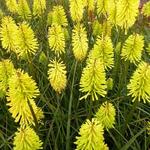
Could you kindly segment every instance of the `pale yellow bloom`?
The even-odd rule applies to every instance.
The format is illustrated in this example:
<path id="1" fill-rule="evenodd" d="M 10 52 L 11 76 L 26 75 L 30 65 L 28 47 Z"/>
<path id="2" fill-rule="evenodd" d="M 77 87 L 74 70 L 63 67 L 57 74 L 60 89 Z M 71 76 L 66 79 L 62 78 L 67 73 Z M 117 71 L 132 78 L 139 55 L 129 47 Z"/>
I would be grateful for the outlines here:
<path id="1" fill-rule="evenodd" d="M 36 133 L 31 127 L 27 126 L 28 127 L 22 128 L 22 127 L 18 129 L 18 130 L 15 134 L 14 140 L 13 145 L 14 143 L 14 150 L 37 150 L 42 149 L 42 144 L 43 144 L 41 140 L 40 140 L 38 135 Z"/>
<path id="2" fill-rule="evenodd" d="M 61 93 L 63 89 L 64 90 L 65 88 L 67 83 L 66 68 L 64 64 L 63 63 L 63 62 L 55 60 L 51 61 L 49 64 L 49 68 L 48 72 L 50 83 L 52 87 L 56 92 Z"/>

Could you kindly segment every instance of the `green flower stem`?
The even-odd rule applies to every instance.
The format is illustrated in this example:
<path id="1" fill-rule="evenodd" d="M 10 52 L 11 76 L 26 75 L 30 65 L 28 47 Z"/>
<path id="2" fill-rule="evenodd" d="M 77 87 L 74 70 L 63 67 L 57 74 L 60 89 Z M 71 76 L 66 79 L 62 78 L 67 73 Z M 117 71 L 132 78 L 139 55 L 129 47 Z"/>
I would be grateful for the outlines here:
<path id="1" fill-rule="evenodd" d="M 71 118 L 72 107 L 73 95 L 73 90 L 74 92 L 73 87 L 74 89 L 75 76 L 77 65 L 77 61 L 73 64 L 75 64 L 73 75 L 73 77 L 71 87 L 71 92 L 69 101 L 68 114 L 67 129 L 66 145 L 66 150 L 69 150 L 70 148 L 70 132 Z"/>

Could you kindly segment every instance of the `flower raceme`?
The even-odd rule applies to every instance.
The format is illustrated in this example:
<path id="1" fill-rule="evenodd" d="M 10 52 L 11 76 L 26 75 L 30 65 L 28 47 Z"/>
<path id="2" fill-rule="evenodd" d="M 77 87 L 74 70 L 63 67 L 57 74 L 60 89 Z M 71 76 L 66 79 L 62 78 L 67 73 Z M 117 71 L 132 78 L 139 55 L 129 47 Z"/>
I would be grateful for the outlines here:
<path id="1" fill-rule="evenodd" d="M 96 117 L 99 122 L 102 123 L 102 124 L 106 129 L 113 128 L 115 123 L 115 121 L 116 111 L 114 107 L 111 103 L 107 102 L 106 102 L 102 104 L 96 114 Z"/>
<path id="2" fill-rule="evenodd" d="M 33 3 L 33 15 L 35 15 L 39 16 L 44 13 L 44 12 L 46 8 L 46 0 L 34 0 Z"/>
<path id="3" fill-rule="evenodd" d="M 41 109 L 36 106 L 34 99 L 39 95 L 39 91 L 34 80 L 26 73 L 20 70 L 17 70 L 15 74 L 9 79 L 9 86 L 8 95 L 7 99 L 8 103 L 7 105 L 10 107 L 9 110 L 12 115 L 13 118 L 15 118 L 15 122 L 20 122 L 21 127 L 22 126 L 31 125 L 35 125 L 35 120 L 33 120 L 36 118 L 37 121 L 40 121 L 41 118 L 43 118 L 43 113 Z M 32 106 L 32 111 L 31 109 Z M 32 116 L 35 116 L 35 118 L 34 117 Z"/>
<path id="4" fill-rule="evenodd" d="M 116 22 L 118 26 L 119 24 L 119 26 L 127 31 L 128 27 L 129 28 L 135 23 L 137 15 L 138 15 L 139 0 L 119 0 L 117 3 L 117 11 Z"/>
<path id="5" fill-rule="evenodd" d="M 50 83 L 53 89 L 60 94 L 62 91 L 63 90 L 65 89 L 67 83 L 66 68 L 62 61 L 61 61 L 54 60 L 49 63 L 49 68 L 48 72 L 49 78 Z"/>
<path id="6" fill-rule="evenodd" d="M 105 68 L 105 69 L 110 68 L 112 68 L 114 64 L 114 55 L 113 46 L 111 40 L 112 39 L 108 36 L 102 36 L 101 38 L 99 35 L 96 41 L 96 45 L 95 43 L 93 50 L 90 52 L 89 57 L 92 58 L 99 58 L 103 64 Z"/>
<path id="7" fill-rule="evenodd" d="M 84 99 L 85 97 L 85 99 L 89 96 L 91 96 L 93 101 L 96 100 L 98 100 L 98 96 L 96 95 L 100 95 L 104 97 L 105 96 L 107 92 L 106 91 L 107 86 L 106 84 L 106 80 L 105 76 L 106 76 L 103 64 L 100 59 L 96 58 L 92 59 L 93 58 L 90 58 L 87 63 L 86 67 L 83 70 L 82 75 L 80 81 L 80 91 L 84 93 L 87 93 L 82 97 L 79 99 Z"/>
<path id="8" fill-rule="evenodd" d="M 31 11 L 29 7 L 28 2 L 25 0 L 18 0 L 18 11 L 17 11 L 20 17 L 24 19 L 29 19 L 31 16 Z"/>
<path id="9" fill-rule="evenodd" d="M 111 23 L 111 24 L 116 25 L 117 13 L 117 6 L 118 0 L 113 0 L 109 1 L 109 9 L 108 16 L 109 14 L 108 19 Z"/>
<path id="10" fill-rule="evenodd" d="M 77 136 L 76 139 L 77 139 L 75 143 L 77 145 L 76 150 L 107 150 L 108 148 L 106 144 L 105 146 L 103 134 L 104 134 L 103 126 L 102 125 L 97 119 L 93 118 L 92 121 L 88 120 L 88 118 L 84 124 L 83 123 L 79 131 L 79 135 L 81 136 Z"/>
<path id="11" fill-rule="evenodd" d="M 18 8 L 17 1 L 15 0 L 6 0 L 6 5 L 9 11 L 13 13 L 17 13 Z"/>
<path id="12" fill-rule="evenodd" d="M 82 19 L 83 18 L 84 6 L 83 0 L 69 0 L 70 4 L 70 11 L 72 19 L 74 22 L 80 22 Z"/>
<path id="13" fill-rule="evenodd" d="M 150 15 L 150 1 L 144 4 L 142 12 L 143 12 L 144 16 L 149 17 Z"/>
<path id="14" fill-rule="evenodd" d="M 131 95 L 133 99 L 132 101 L 134 102 L 136 100 L 141 101 L 142 99 L 145 104 L 146 100 L 148 102 L 150 102 L 150 64 L 149 64 L 145 62 L 141 62 L 138 66 L 136 70 L 133 74 L 133 75 L 130 80 L 130 82 L 127 87 L 128 87 L 129 93 L 128 95 Z"/>
<path id="15" fill-rule="evenodd" d="M 16 52 L 17 47 L 17 43 L 16 39 L 18 38 L 18 28 L 16 24 L 15 23 L 15 22 L 12 17 L 8 16 L 7 16 L 2 19 L 2 23 L 0 29 L 0 39 L 2 42 L 2 47 L 8 50 L 8 51 L 12 51 Z"/>
<path id="16" fill-rule="evenodd" d="M 53 26 L 49 27 L 48 36 L 49 45 L 53 52 L 54 50 L 55 54 L 59 55 L 65 52 L 65 37 L 62 27 L 59 25 L 51 25 Z"/>
<path id="17" fill-rule="evenodd" d="M 124 60 L 127 61 L 127 60 L 131 62 L 132 63 L 137 64 L 141 59 L 143 49 L 144 45 L 144 37 L 141 35 L 137 34 L 133 34 L 132 36 L 131 34 L 125 42 L 122 49 L 121 55 Z"/>
<path id="18" fill-rule="evenodd" d="M 18 28 L 19 34 L 18 32 L 18 37 L 16 38 L 17 44 L 17 51 L 18 55 L 22 57 L 26 55 L 28 55 L 35 54 L 38 48 L 38 42 L 36 38 L 35 37 L 33 30 L 31 28 L 28 23 L 24 22 L 20 24 Z"/>
<path id="19" fill-rule="evenodd" d="M 14 150 L 37 150 L 42 149 L 42 144 L 43 144 L 41 140 L 40 140 L 38 135 L 36 133 L 31 127 L 27 126 L 28 127 L 23 128 L 25 127 L 20 127 L 16 133 L 15 134 L 13 145 L 14 145 Z"/>
<path id="20" fill-rule="evenodd" d="M 8 84 L 9 80 L 14 73 L 15 70 L 13 64 L 10 60 L 2 60 L 0 63 L 0 91 L 4 93 L 5 95 L 6 93 L 8 88 Z"/>
<path id="21" fill-rule="evenodd" d="M 73 53 L 76 59 L 76 60 L 80 61 L 84 59 L 86 56 L 88 49 L 88 43 L 87 34 L 84 27 L 80 24 L 77 24 L 74 29 L 73 31 L 72 38 Z"/>
<path id="22" fill-rule="evenodd" d="M 64 6 L 59 5 L 58 6 L 54 6 L 52 12 L 50 12 L 48 16 L 51 21 L 51 24 L 54 25 L 59 25 L 64 27 L 68 26 L 68 23 L 64 8 L 62 7 Z"/>

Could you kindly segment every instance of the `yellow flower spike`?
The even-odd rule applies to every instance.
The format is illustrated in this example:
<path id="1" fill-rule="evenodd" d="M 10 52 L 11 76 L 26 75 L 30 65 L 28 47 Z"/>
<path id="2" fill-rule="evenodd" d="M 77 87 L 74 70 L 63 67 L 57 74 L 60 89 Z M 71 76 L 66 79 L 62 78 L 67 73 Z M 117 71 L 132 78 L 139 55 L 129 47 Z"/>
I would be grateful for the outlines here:
<path id="1" fill-rule="evenodd" d="M 28 55 L 35 54 L 38 48 L 38 43 L 37 39 L 36 39 L 33 31 L 29 25 L 27 24 L 29 23 L 24 22 L 20 24 L 18 28 L 19 31 L 17 39 L 16 39 L 18 47 L 17 52 L 20 55 L 18 56 L 24 57 L 22 56 Z"/>
<path id="2" fill-rule="evenodd" d="M 71 16 L 73 21 L 78 22 L 80 22 L 82 19 L 83 18 L 84 6 L 83 0 L 69 0 L 70 4 L 70 10 Z"/>
<path id="3" fill-rule="evenodd" d="M 20 127 L 16 133 L 15 132 L 14 143 L 13 141 L 14 148 L 12 149 L 17 150 L 36 150 L 43 149 L 42 146 L 43 143 L 42 142 L 39 138 L 39 137 L 36 133 L 31 127 L 28 126 L 24 128 Z"/>
<path id="4" fill-rule="evenodd" d="M 15 0 L 4 0 L 6 1 L 6 5 L 9 11 L 13 13 L 17 13 L 18 9 L 17 1 Z"/>
<path id="5" fill-rule="evenodd" d="M 110 1 L 109 2 L 109 6 L 108 19 L 113 25 L 116 25 L 117 9 L 117 6 L 118 0 L 112 0 Z"/>
<path id="6" fill-rule="evenodd" d="M 128 29 L 129 28 L 135 23 L 137 15 L 138 15 L 139 0 L 119 0 L 117 4 L 117 14 L 116 21 L 117 25 L 121 26 L 120 27 L 125 29 L 126 32 Z"/>
<path id="7" fill-rule="evenodd" d="M 33 15 L 35 15 L 39 16 L 43 14 L 46 8 L 46 0 L 34 0 L 33 3 Z"/>
<path id="8" fill-rule="evenodd" d="M 10 107 L 9 110 L 12 115 L 13 118 L 15 118 L 15 122 L 20 122 L 21 127 L 22 126 L 31 125 L 35 125 L 35 120 L 33 116 L 36 115 L 35 116 L 37 121 L 41 121 L 39 120 L 43 118 L 43 113 L 41 109 L 36 106 L 34 99 L 39 95 L 39 91 L 37 86 L 34 80 L 26 73 L 20 70 L 17 70 L 15 74 L 9 79 L 9 86 L 8 95 L 7 99 L 8 103 L 7 105 Z M 30 107 L 31 106 L 34 113 L 34 115 L 33 114 Z"/>
<path id="9" fill-rule="evenodd" d="M 142 12 L 144 15 L 144 16 L 149 17 L 150 15 L 150 1 L 146 3 L 145 3 L 143 7 Z"/>
<path id="10" fill-rule="evenodd" d="M 132 63 L 137 64 L 141 59 L 143 49 L 144 45 L 144 37 L 142 35 L 136 34 L 132 34 L 134 35 L 130 35 L 127 40 L 126 40 L 124 45 L 122 49 L 121 55 L 122 57 L 125 61 L 129 60 L 131 64 Z"/>
<path id="11" fill-rule="evenodd" d="M 114 107 L 111 103 L 107 102 L 104 102 L 100 107 L 96 114 L 96 117 L 99 122 L 102 123 L 103 126 L 107 129 L 113 128 L 115 123 L 115 121 L 116 111 Z"/>
<path id="12" fill-rule="evenodd" d="M 84 27 L 80 24 L 77 24 L 74 29 L 73 31 L 72 38 L 73 53 L 76 59 L 76 60 L 80 61 L 84 59 L 86 56 L 88 49 L 88 43 L 87 34 Z"/>
<path id="13" fill-rule="evenodd" d="M 67 74 L 66 69 L 66 67 L 63 63 L 63 62 L 59 60 L 60 61 L 54 60 L 50 62 L 49 67 L 48 73 L 49 77 L 49 80 L 51 85 L 54 90 L 60 94 L 62 91 L 63 90 L 65 89 L 67 83 L 67 79 L 66 72 Z"/>
<path id="14" fill-rule="evenodd" d="M 110 37 L 108 36 L 101 36 L 103 37 L 98 36 L 96 41 L 96 45 L 95 43 L 93 50 L 90 52 L 89 57 L 94 58 L 99 58 L 103 63 L 105 69 L 108 69 L 113 67 L 114 65 L 114 52 L 112 42 Z"/>
<path id="15" fill-rule="evenodd" d="M 0 61 L 0 91 L 3 91 L 1 92 L 6 93 L 8 88 L 9 77 L 10 79 L 11 77 L 14 73 L 15 71 L 13 63 L 8 59 L 7 61 L 7 59 L 5 60 Z"/>
<path id="16" fill-rule="evenodd" d="M 59 5 L 58 6 L 54 6 L 53 9 L 52 13 L 51 11 L 52 19 L 52 24 L 57 25 L 64 26 L 64 27 L 68 26 L 68 23 L 64 8 L 62 7 L 64 6 Z"/>
<path id="17" fill-rule="evenodd" d="M 24 19 L 30 19 L 31 15 L 31 11 L 28 4 L 26 0 L 18 0 L 18 13 L 20 16 L 21 17 Z"/>
<path id="18" fill-rule="evenodd" d="M 93 118 L 91 121 L 87 119 L 85 123 L 83 124 L 82 125 L 79 131 L 79 136 L 76 137 L 77 140 L 76 140 L 75 144 L 77 145 L 76 150 L 104 150 L 104 138 L 103 136 L 104 132 L 102 124 L 96 119 Z"/>
<path id="19" fill-rule="evenodd" d="M 132 101 L 134 102 L 135 100 L 142 101 L 142 99 L 144 103 L 149 102 L 150 102 L 150 64 L 149 64 L 145 62 L 141 62 L 138 66 L 136 70 L 133 74 L 133 75 L 130 80 L 130 82 L 127 87 L 129 91 L 128 95 L 131 95 L 133 99 Z"/>
<path id="20" fill-rule="evenodd" d="M 49 45 L 53 52 L 54 50 L 55 54 L 59 55 L 65 52 L 65 37 L 62 27 L 58 25 L 54 25 L 50 27 L 48 33 L 48 37 Z"/>
<path id="21" fill-rule="evenodd" d="M 16 40 L 18 36 L 18 28 L 16 24 L 15 23 L 15 22 L 12 17 L 8 16 L 7 16 L 2 19 L 2 23 L 0 29 L 0 39 L 2 42 L 2 47 L 8 50 L 8 51 L 12 51 L 16 52 L 17 44 Z"/>
<path id="22" fill-rule="evenodd" d="M 107 92 L 106 91 L 107 86 L 106 84 L 106 80 L 105 76 L 106 76 L 105 72 L 104 67 L 100 59 L 89 59 L 87 65 L 83 70 L 82 75 L 80 81 L 80 91 L 84 93 L 87 93 L 82 97 L 79 99 L 84 99 L 85 97 L 85 99 L 89 96 L 91 96 L 93 101 L 96 100 L 98 100 L 98 96 L 96 95 L 101 95 L 103 97 L 105 96 Z"/>

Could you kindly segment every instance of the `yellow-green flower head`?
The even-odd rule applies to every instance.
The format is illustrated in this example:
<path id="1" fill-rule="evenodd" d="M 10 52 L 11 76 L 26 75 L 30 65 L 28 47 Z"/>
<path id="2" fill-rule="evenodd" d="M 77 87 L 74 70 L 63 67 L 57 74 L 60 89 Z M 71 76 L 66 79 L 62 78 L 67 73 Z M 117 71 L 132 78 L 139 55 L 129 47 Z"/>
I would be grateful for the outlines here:
<path id="1" fill-rule="evenodd" d="M 108 2 L 109 6 L 108 15 L 108 20 L 114 25 L 116 25 L 117 9 L 117 4 L 118 0 L 109 0 L 109 4 Z"/>
<path id="2" fill-rule="evenodd" d="M 59 60 L 60 61 L 54 60 L 50 62 L 49 67 L 48 73 L 49 77 L 49 80 L 52 87 L 56 92 L 61 93 L 63 89 L 64 90 L 65 88 L 67 83 L 67 79 L 66 72 L 67 74 L 66 69 L 66 67 L 63 63 L 63 62 Z"/>
<path id="3" fill-rule="evenodd" d="M 5 94 L 8 88 L 8 84 L 9 78 L 13 75 L 15 70 L 12 62 L 11 61 L 6 59 L 7 60 L 4 60 L 0 61 L 0 91 L 4 92 Z"/>
<path id="4" fill-rule="evenodd" d="M 116 110 L 115 109 L 113 105 L 114 104 L 112 104 L 108 102 L 104 102 L 100 107 L 96 114 L 96 117 L 98 121 L 102 123 L 102 124 L 106 129 L 113 128 L 115 123 Z"/>
<path id="5" fill-rule="evenodd" d="M 104 147 L 104 138 L 103 136 L 104 132 L 102 124 L 96 119 L 93 118 L 92 121 L 88 120 L 88 118 L 84 124 L 83 123 L 79 131 L 79 136 L 76 137 L 77 140 L 76 140 L 75 144 L 77 145 L 76 150 L 105 150 L 103 149 Z"/>
<path id="6" fill-rule="evenodd" d="M 89 55 L 89 57 L 94 58 L 99 58 L 103 64 L 105 69 L 112 68 L 114 65 L 114 52 L 112 42 L 110 37 L 108 36 L 101 36 L 103 37 L 98 36 L 95 44 L 93 49 L 92 50 Z"/>
<path id="7" fill-rule="evenodd" d="M 46 8 L 46 0 L 34 0 L 33 3 L 33 15 L 38 15 L 39 16 L 44 13 L 44 12 Z"/>
<path id="8" fill-rule="evenodd" d="M 30 19 L 31 15 L 31 11 L 29 7 L 28 2 L 25 0 L 18 0 L 18 14 L 19 14 L 21 18 L 26 19 Z"/>
<path id="9" fill-rule="evenodd" d="M 77 24 L 74 29 L 73 31 L 72 38 L 73 53 L 76 59 L 76 60 L 80 61 L 84 59 L 86 56 L 88 49 L 88 43 L 87 34 L 84 27 L 80 24 Z"/>
<path id="10" fill-rule="evenodd" d="M 17 39 L 16 38 L 18 48 L 17 49 L 17 53 L 20 55 L 18 56 L 24 57 L 22 56 L 28 55 L 35 54 L 38 48 L 38 43 L 37 39 L 36 39 L 33 31 L 29 25 L 27 24 L 29 23 L 24 22 L 20 24 L 18 28 L 19 31 Z"/>
<path id="11" fill-rule="evenodd" d="M 126 31 L 129 28 L 135 23 L 136 19 L 136 18 L 138 14 L 139 0 L 119 0 L 117 4 L 117 16 L 116 21 L 117 25 L 121 26 L 120 27 L 125 29 Z"/>
<path id="12" fill-rule="evenodd" d="M 15 0 L 4 0 L 6 1 L 6 5 L 9 11 L 13 13 L 16 13 L 18 9 L 17 1 Z"/>
<path id="13" fill-rule="evenodd" d="M 59 55 L 65 52 L 65 38 L 63 30 L 61 26 L 57 25 L 52 25 L 49 29 L 48 33 L 48 37 L 49 45 L 53 52 L 54 50 L 55 54 Z"/>
<path id="14" fill-rule="evenodd" d="M 43 118 L 43 113 L 41 109 L 36 106 L 34 99 L 35 98 L 39 95 L 39 91 L 37 86 L 34 80 L 26 73 L 20 70 L 17 70 L 15 74 L 9 79 L 9 86 L 8 95 L 7 99 L 10 113 L 11 113 L 13 118 L 15 118 L 15 122 L 20 122 L 21 127 L 22 126 L 25 126 L 29 124 L 31 124 L 35 125 L 34 119 L 30 106 L 31 106 L 37 121 Z"/>
<path id="15" fill-rule="evenodd" d="M 100 59 L 89 59 L 87 64 L 85 68 L 83 70 L 82 75 L 80 81 L 80 91 L 84 93 L 87 93 L 82 97 L 80 99 L 86 98 L 85 99 L 89 96 L 91 95 L 93 101 L 96 100 L 98 100 L 98 96 L 96 95 L 100 95 L 104 97 L 105 96 L 107 92 L 106 91 L 107 86 L 106 84 L 106 80 L 105 76 L 106 76 L 103 64 Z"/>
<path id="16" fill-rule="evenodd" d="M 131 95 L 133 99 L 132 101 L 134 102 L 136 100 L 141 101 L 142 99 L 145 104 L 146 101 L 150 102 L 150 64 L 149 64 L 145 62 L 141 62 L 138 66 L 136 70 L 130 80 L 130 82 L 127 87 L 128 87 L 129 92 L 128 95 Z"/>
<path id="17" fill-rule="evenodd" d="M 26 128 L 22 128 L 22 127 L 18 129 L 19 130 L 15 133 L 14 142 L 13 141 L 14 148 L 12 149 L 17 150 L 37 150 L 42 149 L 42 144 L 43 144 L 39 137 L 36 133 L 31 127 L 27 126 Z"/>
<path id="18" fill-rule="evenodd" d="M 64 26 L 65 28 L 68 24 L 68 22 L 66 16 L 65 11 L 63 7 L 64 6 L 59 5 L 58 6 L 54 6 L 51 14 L 52 20 L 52 24 L 57 25 Z"/>
<path id="19" fill-rule="evenodd" d="M 84 7 L 83 0 L 69 0 L 70 4 L 70 10 L 71 16 L 73 21 L 78 22 L 80 22 L 81 21 L 83 17 Z"/>
<path id="20" fill-rule="evenodd" d="M 12 17 L 8 16 L 7 16 L 2 19 L 2 23 L 0 29 L 0 39 L 2 42 L 2 46 L 3 48 L 8 50 L 9 51 L 16 51 L 16 47 L 17 43 L 16 40 L 18 36 L 18 28 L 16 24 L 15 23 L 15 22 Z"/>
<path id="21" fill-rule="evenodd" d="M 143 49 L 144 45 L 144 37 L 141 35 L 137 34 L 133 34 L 132 36 L 131 34 L 125 42 L 122 49 L 121 55 L 124 60 L 127 61 L 127 60 L 131 62 L 132 63 L 137 64 L 141 59 Z"/>
<path id="22" fill-rule="evenodd" d="M 95 5 L 95 0 L 83 0 L 83 2 L 84 6 L 88 8 L 88 11 L 94 11 Z"/>
<path id="23" fill-rule="evenodd" d="M 150 1 L 146 3 L 145 3 L 143 7 L 142 11 L 144 15 L 145 16 L 149 17 L 150 15 Z"/>

